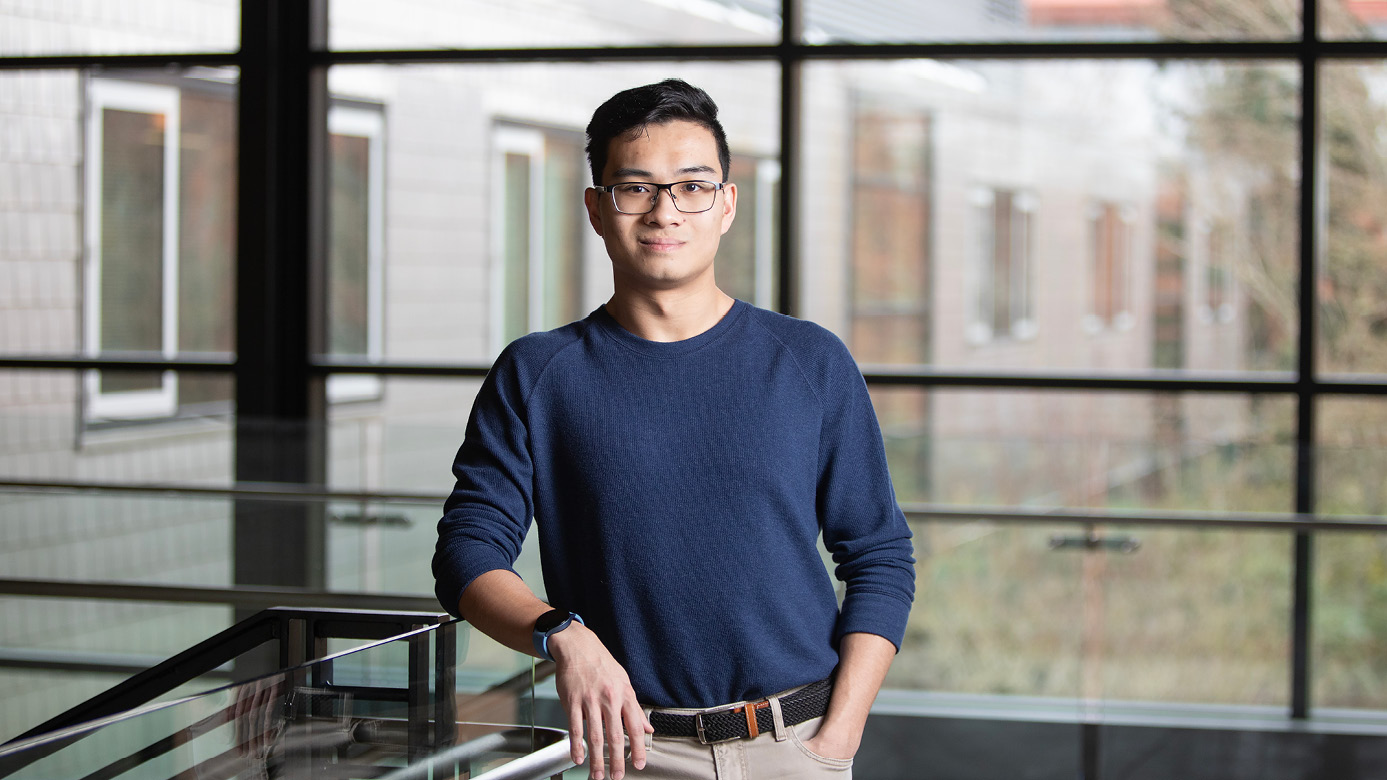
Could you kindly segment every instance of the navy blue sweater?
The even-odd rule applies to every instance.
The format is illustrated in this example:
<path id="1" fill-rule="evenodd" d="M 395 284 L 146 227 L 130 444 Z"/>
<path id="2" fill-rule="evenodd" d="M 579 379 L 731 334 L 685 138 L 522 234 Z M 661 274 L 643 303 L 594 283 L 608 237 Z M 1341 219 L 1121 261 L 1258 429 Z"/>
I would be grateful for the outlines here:
<path id="1" fill-rule="evenodd" d="M 545 587 L 551 604 L 579 613 L 628 672 L 637 697 L 646 705 L 702 708 L 758 697 L 829 676 L 836 664 L 838 639 L 847 632 L 872 632 L 900 644 L 914 591 L 914 570 L 909 530 L 894 497 L 878 426 L 865 384 L 845 345 L 824 328 L 737 302 L 717 326 L 691 339 L 671 343 L 649 342 L 624 330 L 602 309 L 569 326 L 520 338 L 502 353 L 478 394 L 454 468 L 456 487 L 445 505 L 433 567 L 441 604 L 456 615 L 460 593 L 474 578 L 490 570 L 512 568 L 532 517 L 537 522 Z M 815 541 L 821 532 L 846 588 L 841 609 Z"/>

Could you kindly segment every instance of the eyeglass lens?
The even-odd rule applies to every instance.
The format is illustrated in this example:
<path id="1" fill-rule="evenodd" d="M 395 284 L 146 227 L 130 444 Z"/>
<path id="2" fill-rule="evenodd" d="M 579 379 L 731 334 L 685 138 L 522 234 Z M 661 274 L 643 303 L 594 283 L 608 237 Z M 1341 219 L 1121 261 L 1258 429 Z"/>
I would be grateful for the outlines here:
<path id="1" fill-rule="evenodd" d="M 696 213 L 706 211 L 712 207 L 718 188 L 714 183 L 705 181 L 684 181 L 664 185 L 641 182 L 632 182 L 614 185 L 611 189 L 614 204 L 620 212 L 630 214 L 644 214 L 654 210 L 661 190 L 669 190 L 677 210 L 686 213 Z"/>

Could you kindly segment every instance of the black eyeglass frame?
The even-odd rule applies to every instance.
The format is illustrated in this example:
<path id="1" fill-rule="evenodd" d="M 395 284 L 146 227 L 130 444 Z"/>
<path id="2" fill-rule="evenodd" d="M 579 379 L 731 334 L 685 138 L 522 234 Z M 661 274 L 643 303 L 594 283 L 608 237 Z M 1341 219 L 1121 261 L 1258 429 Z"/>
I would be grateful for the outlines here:
<path id="1" fill-rule="evenodd" d="M 600 193 L 605 193 L 611 195 L 611 203 L 618 213 L 630 215 L 641 215 L 648 214 L 657 207 L 660 191 L 668 191 L 675 207 L 680 213 L 691 214 L 703 213 L 712 209 L 716 202 L 716 193 L 724 189 L 726 182 L 715 182 L 704 180 L 683 180 L 664 184 L 640 181 L 624 182 L 612 186 L 596 185 L 593 189 Z M 615 193 L 615 188 L 630 185 L 643 185 L 655 188 L 650 200 L 650 206 L 646 211 L 638 212 L 623 211 L 616 202 Z M 679 185 L 692 183 L 710 185 L 714 191 L 713 199 L 707 207 L 695 211 L 685 210 L 679 204 L 678 198 L 672 188 Z"/>

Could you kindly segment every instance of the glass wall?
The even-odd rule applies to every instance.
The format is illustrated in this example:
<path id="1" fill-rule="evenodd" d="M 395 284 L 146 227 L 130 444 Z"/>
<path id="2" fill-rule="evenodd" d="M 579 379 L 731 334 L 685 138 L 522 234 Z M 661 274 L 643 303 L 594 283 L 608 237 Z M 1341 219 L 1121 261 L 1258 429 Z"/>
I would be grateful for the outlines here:
<path id="1" fill-rule="evenodd" d="M 285 424 L 236 416 L 234 376 L 270 348 L 236 343 L 238 299 L 255 260 L 238 257 L 238 164 L 266 151 L 236 136 L 250 68 L 180 64 L 180 52 L 220 53 L 244 66 L 238 2 L 165 0 L 150 4 L 30 3 L 0 7 L 0 360 L 0 479 L 229 486 L 237 481 L 236 435 L 267 425 L 310 454 L 326 490 L 416 494 L 420 501 L 355 498 L 316 503 L 322 590 L 429 594 L 433 527 L 481 374 L 511 339 L 585 316 L 611 296 L 609 261 L 581 206 L 590 182 L 582 132 L 595 106 L 620 89 L 676 76 L 705 87 L 720 104 L 741 206 L 718 256 L 718 284 L 736 297 L 818 322 L 841 337 L 869 376 L 898 494 L 914 522 L 922 595 L 890 684 L 909 691 L 1288 706 L 1302 684 L 1317 705 L 1387 709 L 1387 690 L 1372 684 L 1387 636 L 1373 620 L 1385 582 L 1377 534 L 1314 533 L 1312 568 L 1298 571 L 1291 531 L 1149 525 L 1145 517 L 1384 516 L 1381 394 L 1387 392 L 1384 126 L 1387 80 L 1378 54 L 1354 42 L 1382 38 L 1381 3 L 1317 0 L 1316 33 L 1346 48 L 1306 45 L 1302 2 L 1223 0 L 803 0 L 786 13 L 775 0 L 508 3 L 333 0 L 317 61 L 327 72 L 322 258 L 310 296 L 315 342 L 296 360 L 327 376 L 325 409 Z M 2 495 L 7 576 L 154 582 L 232 585 L 238 516 L 228 498 L 213 512 L 147 498 L 116 503 L 86 493 L 62 505 Z M 24 649 L 79 636 L 92 608 L 75 600 L 36 624 L 37 600 L 4 602 L 0 646 Z M 1093 524 L 997 518 L 1069 508 L 1096 512 Z M 1295 638 L 1313 645 L 1310 676 L 1293 674 Z M 1312 574 L 1312 611 L 1293 599 L 1295 576 Z M 1307 119 L 1319 122 L 1310 159 L 1301 155 Z M 123 368 L 124 360 L 174 361 L 172 367 Z M 1133 58 L 1110 43 L 1149 44 Z M 156 52 L 159 64 L 115 56 Z M 189 639 L 177 631 L 149 653 Z M 120 549 L 126 570 L 100 557 Z M 222 361 L 211 371 L 176 362 Z"/>

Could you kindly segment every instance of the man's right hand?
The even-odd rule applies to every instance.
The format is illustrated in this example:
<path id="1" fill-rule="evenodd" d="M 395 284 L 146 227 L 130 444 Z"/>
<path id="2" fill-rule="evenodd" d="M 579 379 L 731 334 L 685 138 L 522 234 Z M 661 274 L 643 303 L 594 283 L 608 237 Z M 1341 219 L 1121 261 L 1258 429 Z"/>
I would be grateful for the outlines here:
<path id="1" fill-rule="evenodd" d="M 585 753 L 591 756 L 590 775 L 593 780 L 602 780 L 609 768 L 611 780 L 620 780 L 625 774 L 625 748 L 629 737 L 632 766 L 638 770 L 645 766 L 645 734 L 653 732 L 631 686 L 628 675 L 595 634 L 585 626 L 577 622 L 549 637 L 548 647 L 557 664 L 556 684 L 559 697 L 569 719 L 571 757 L 575 764 L 583 764 Z"/>

